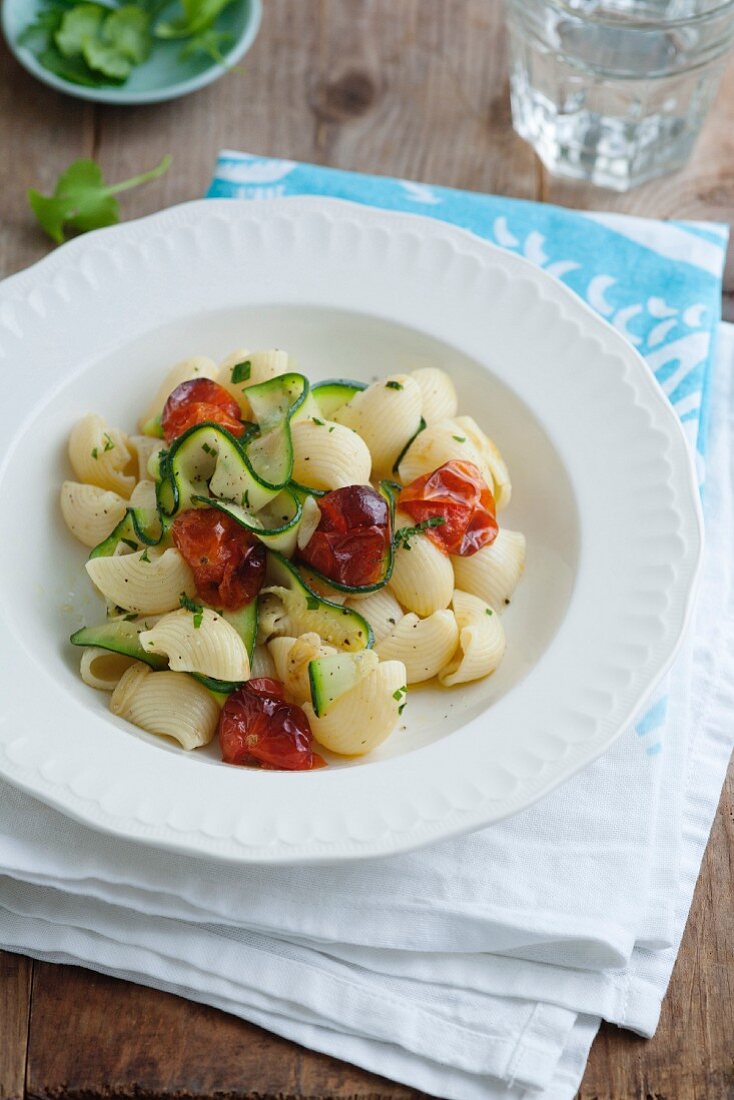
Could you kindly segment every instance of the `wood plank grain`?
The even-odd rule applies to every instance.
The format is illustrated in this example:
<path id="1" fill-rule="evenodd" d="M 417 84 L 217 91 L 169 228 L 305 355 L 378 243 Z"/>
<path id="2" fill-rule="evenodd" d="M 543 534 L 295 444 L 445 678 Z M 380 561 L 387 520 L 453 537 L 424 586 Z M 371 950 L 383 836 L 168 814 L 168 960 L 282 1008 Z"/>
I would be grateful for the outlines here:
<path id="1" fill-rule="evenodd" d="M 91 106 L 57 93 L 38 82 L 17 65 L 0 35 L 0 226 L 0 278 L 18 271 L 47 253 L 53 246 L 37 226 L 27 205 L 26 189 L 32 186 L 44 191 L 52 190 L 58 175 L 74 158 L 91 155 L 93 145 L 93 110 Z"/>
<path id="2" fill-rule="evenodd" d="M 87 1100 L 91 1097 L 142 1098 L 162 1097 L 255 1100 L 302 1100 L 331 1097 L 348 1100 L 415 1100 L 423 1095 L 331 1058 L 307 1050 L 214 1009 L 77 968 L 36 963 L 34 979 L 27 1095 L 40 1100 Z"/>
<path id="3" fill-rule="evenodd" d="M 0 951 L 0 1100 L 22 1100 L 24 1094 L 30 1011 L 31 987 L 33 964 L 31 959 Z"/>

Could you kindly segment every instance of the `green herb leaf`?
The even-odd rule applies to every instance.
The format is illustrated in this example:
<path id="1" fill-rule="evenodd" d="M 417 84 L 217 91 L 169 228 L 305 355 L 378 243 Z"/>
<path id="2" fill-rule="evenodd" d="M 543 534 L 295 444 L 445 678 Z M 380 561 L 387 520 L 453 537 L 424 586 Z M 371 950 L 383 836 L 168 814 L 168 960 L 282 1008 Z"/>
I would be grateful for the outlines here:
<path id="1" fill-rule="evenodd" d="M 140 548 L 136 541 L 123 537 L 120 542 L 122 542 L 134 551 L 136 551 Z"/>
<path id="2" fill-rule="evenodd" d="M 123 182 L 110 186 L 105 185 L 99 165 L 94 160 L 81 159 L 72 163 L 59 179 L 52 196 L 45 196 L 31 188 L 27 193 L 29 203 L 43 229 L 58 243 L 63 243 L 65 228 L 82 232 L 114 224 L 119 221 L 119 207 L 114 195 L 122 191 L 156 178 L 167 170 L 172 160 L 167 155 L 154 169 Z"/>
<path id="3" fill-rule="evenodd" d="M 395 690 L 393 697 L 396 701 L 400 702 L 402 696 L 407 693 L 407 686 L 402 686 Z"/>
<path id="4" fill-rule="evenodd" d="M 180 0 L 180 4 L 183 14 L 177 19 L 157 24 L 154 32 L 156 37 L 164 39 L 186 38 L 197 35 L 211 27 L 222 12 L 234 0 Z"/>
<path id="5" fill-rule="evenodd" d="M 115 448 L 115 444 L 110 435 L 105 432 L 103 436 L 104 440 L 104 452 L 107 452 Z"/>
<path id="6" fill-rule="evenodd" d="M 493 610 L 490 608 L 486 608 L 485 611 L 486 615 L 491 616 L 493 615 Z"/>
<path id="7" fill-rule="evenodd" d="M 325 422 L 317 417 L 313 417 L 312 419 L 313 423 L 317 425 L 318 426 L 325 426 Z"/>
<path id="8" fill-rule="evenodd" d="M 231 371 L 231 380 L 233 384 L 237 384 L 241 382 L 249 380 L 251 375 L 251 362 L 247 359 L 246 361 L 240 362 L 234 365 Z"/>
<path id="9" fill-rule="evenodd" d="M 467 438 L 463 437 L 454 435 L 453 437 L 452 435 L 453 440 L 459 443 L 465 443 Z"/>
<path id="10" fill-rule="evenodd" d="M 134 65 L 141 64 L 149 56 L 152 46 L 149 15 L 139 4 L 127 4 L 110 13 L 106 18 L 102 31 L 103 39 Z"/>
<path id="11" fill-rule="evenodd" d="M 94 460 L 98 460 L 98 449 L 99 448 L 95 447 L 91 449 L 91 455 Z"/>
<path id="12" fill-rule="evenodd" d="M 107 13 L 105 8 L 97 4 L 83 3 L 75 6 L 65 13 L 61 21 L 60 26 L 54 36 L 55 43 L 63 57 L 68 59 L 82 57 L 85 43 L 96 39 L 103 20 Z"/>
<path id="13" fill-rule="evenodd" d="M 150 557 L 149 559 L 148 549 L 146 548 L 142 555 L 141 554 L 140 561 L 143 562 L 150 563 Z"/>
<path id="14" fill-rule="evenodd" d="M 203 442 L 202 445 L 202 450 L 206 453 L 210 455 L 213 451 L 212 447 L 206 442 Z"/>
<path id="15" fill-rule="evenodd" d="M 396 390 L 403 390 L 403 385 L 397 381 L 391 380 L 385 384 L 385 388 L 388 388 Z"/>
<path id="16" fill-rule="evenodd" d="M 203 621 L 203 606 L 193 600 L 183 591 L 180 595 L 180 603 L 181 607 L 193 613 L 193 621 L 194 629 L 199 629 Z"/>
<path id="17" fill-rule="evenodd" d="M 395 531 L 394 538 L 394 545 L 396 549 L 402 546 L 405 550 L 410 550 L 410 540 L 428 529 L 444 525 L 446 522 L 445 518 L 440 516 L 434 516 L 422 521 L 418 524 L 412 527 L 402 527 Z"/>
<path id="18" fill-rule="evenodd" d="M 232 33 L 224 31 L 217 31 L 213 26 L 191 37 L 182 48 L 179 56 L 181 60 L 186 60 L 198 53 L 203 53 L 229 71 L 231 67 L 228 63 L 223 51 L 234 42 L 235 37 Z"/>
<path id="19" fill-rule="evenodd" d="M 309 594 L 306 598 L 306 605 L 309 610 L 318 610 L 320 603 L 319 599 L 316 597 Z"/>

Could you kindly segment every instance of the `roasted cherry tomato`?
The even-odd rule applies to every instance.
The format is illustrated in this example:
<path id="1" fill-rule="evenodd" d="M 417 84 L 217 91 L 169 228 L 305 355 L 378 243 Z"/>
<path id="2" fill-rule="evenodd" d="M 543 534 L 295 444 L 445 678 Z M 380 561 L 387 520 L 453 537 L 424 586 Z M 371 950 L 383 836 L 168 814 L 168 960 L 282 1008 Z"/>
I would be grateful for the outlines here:
<path id="1" fill-rule="evenodd" d="M 179 514 L 174 521 L 171 530 L 174 543 L 193 571 L 198 594 L 204 602 L 218 608 L 235 610 L 250 602 L 258 593 L 264 581 L 266 558 L 264 545 L 227 515 L 213 508 L 190 509 Z"/>
<path id="2" fill-rule="evenodd" d="M 398 506 L 412 518 L 417 525 L 436 517 L 443 520 L 442 525 L 425 527 L 425 533 L 446 555 L 471 556 L 483 547 L 492 543 L 498 532 L 494 498 L 476 465 L 462 460 L 452 460 L 405 486 L 399 495 Z"/>
<path id="3" fill-rule="evenodd" d="M 199 423 L 208 422 L 219 424 L 238 437 L 244 433 L 245 425 L 240 421 L 241 413 L 238 403 L 222 386 L 208 378 L 200 377 L 182 383 L 173 390 L 166 402 L 161 417 L 161 423 L 165 438 L 168 443 L 180 436 L 189 428 Z"/>
<path id="4" fill-rule="evenodd" d="M 391 537 L 389 509 L 385 499 L 370 486 L 352 485 L 329 492 L 317 500 L 322 517 L 310 540 L 300 552 L 301 559 L 328 578 L 340 584 L 351 587 L 367 586 L 379 582 L 384 575 Z"/>
<path id="5" fill-rule="evenodd" d="M 312 735 L 307 716 L 300 707 L 285 702 L 282 683 L 266 677 L 251 679 L 229 696 L 220 714 L 219 737 L 223 761 L 230 764 L 259 766 L 270 769 L 293 770 L 308 770 L 324 766 L 326 761 L 311 749 Z"/>

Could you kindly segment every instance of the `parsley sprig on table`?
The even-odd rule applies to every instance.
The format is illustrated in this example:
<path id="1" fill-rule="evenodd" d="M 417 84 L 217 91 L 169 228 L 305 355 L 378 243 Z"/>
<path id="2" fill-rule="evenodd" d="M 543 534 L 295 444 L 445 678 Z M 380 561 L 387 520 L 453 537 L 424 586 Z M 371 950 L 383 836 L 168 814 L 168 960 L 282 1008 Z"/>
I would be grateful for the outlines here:
<path id="1" fill-rule="evenodd" d="M 114 195 L 159 177 L 167 170 L 171 162 L 170 156 L 166 156 L 155 168 L 120 183 L 108 186 L 104 182 L 101 169 L 95 161 L 84 159 L 77 160 L 59 177 L 53 195 L 47 197 L 34 189 L 29 189 L 27 193 L 29 203 L 40 224 L 52 239 L 61 244 L 65 238 L 65 230 L 83 232 L 115 224 L 119 221 L 119 205 Z M 108 451 L 115 445 L 107 435 L 104 450 Z"/>
<path id="2" fill-rule="evenodd" d="M 226 64 L 222 51 L 232 42 L 233 35 L 215 28 L 218 18 L 233 0 L 106 0 L 87 2 L 76 0 L 42 0 L 42 5 L 34 20 L 21 33 L 17 42 L 33 51 L 41 65 L 63 79 L 83 86 L 98 87 L 121 85 L 128 79 L 134 68 L 146 60 L 157 43 L 178 39 L 182 43 L 180 56 L 183 61 L 200 51 L 222 65 Z M 161 18 L 171 8 L 171 18 Z"/>

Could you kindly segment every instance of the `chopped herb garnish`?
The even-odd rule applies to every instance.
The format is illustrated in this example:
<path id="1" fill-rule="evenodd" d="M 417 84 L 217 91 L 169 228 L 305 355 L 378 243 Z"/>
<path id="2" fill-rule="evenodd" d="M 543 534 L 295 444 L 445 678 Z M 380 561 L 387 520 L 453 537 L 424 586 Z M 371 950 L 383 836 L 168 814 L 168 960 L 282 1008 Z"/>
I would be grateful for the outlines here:
<path id="1" fill-rule="evenodd" d="M 325 422 L 317 417 L 313 417 L 312 419 L 313 423 L 317 425 L 318 426 L 325 426 Z"/>
<path id="2" fill-rule="evenodd" d="M 143 562 L 150 563 L 150 559 L 149 557 L 148 550 L 147 547 L 141 556 L 140 561 Z"/>
<path id="3" fill-rule="evenodd" d="M 394 380 L 390 380 L 385 384 L 385 388 L 388 388 L 396 390 L 403 390 L 403 385 L 399 382 Z"/>
<path id="4" fill-rule="evenodd" d="M 486 615 L 491 616 L 493 615 L 493 610 L 490 608 L 486 608 L 485 611 Z"/>
<path id="5" fill-rule="evenodd" d="M 402 696 L 407 693 L 407 686 L 403 686 L 396 689 L 393 693 L 393 697 L 396 701 L 400 702 Z"/>
<path id="6" fill-rule="evenodd" d="M 203 442 L 202 445 L 202 449 L 205 453 L 210 454 L 211 454 L 213 449 L 212 448 L 207 442 Z"/>
<path id="7" fill-rule="evenodd" d="M 403 702 L 398 708 L 398 715 L 402 715 L 403 712 L 407 703 L 407 697 Z"/>
<path id="8" fill-rule="evenodd" d="M 335 425 L 331 425 L 328 429 L 329 433 L 333 432 L 335 429 Z"/>
<path id="9" fill-rule="evenodd" d="M 247 490 L 242 494 L 241 501 L 241 507 L 249 509 L 250 505 L 249 498 L 249 493 Z"/>
<path id="10" fill-rule="evenodd" d="M 127 614 L 123 617 L 123 621 L 130 622 L 136 621 L 138 618 L 138 613 L 132 612 Z"/>
<path id="11" fill-rule="evenodd" d="M 138 551 L 139 547 L 138 543 L 134 540 L 123 537 L 120 542 L 122 542 L 134 551 Z"/>
<path id="12" fill-rule="evenodd" d="M 318 610 L 320 602 L 318 598 L 312 595 L 308 595 L 306 598 L 306 605 L 309 610 Z"/>
<path id="13" fill-rule="evenodd" d="M 94 460 L 98 460 L 98 448 L 94 447 L 91 452 L 91 455 Z"/>
<path id="14" fill-rule="evenodd" d="M 235 364 L 231 371 L 231 381 L 235 384 L 249 380 L 251 375 L 251 360 L 247 360 Z"/>
<path id="15" fill-rule="evenodd" d="M 466 437 L 456 436 L 457 435 L 451 437 L 457 442 L 460 443 L 465 443 L 466 441 Z"/>
<path id="16" fill-rule="evenodd" d="M 115 448 L 115 444 L 110 435 L 105 432 L 103 436 L 104 440 L 104 452 L 107 452 Z"/>
<path id="17" fill-rule="evenodd" d="M 422 521 L 417 526 L 400 528 L 395 532 L 394 539 L 394 544 L 396 548 L 401 546 L 407 550 L 411 549 L 409 540 L 428 529 L 444 525 L 446 521 L 444 517 L 438 516 L 434 516 Z"/>
<path id="18" fill-rule="evenodd" d="M 190 611 L 193 615 L 193 624 L 195 629 L 199 629 L 203 620 L 203 606 L 193 600 L 183 591 L 180 596 L 180 604 L 183 609 Z"/>

